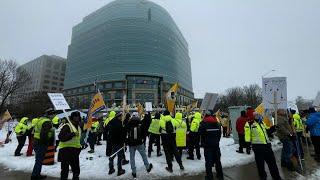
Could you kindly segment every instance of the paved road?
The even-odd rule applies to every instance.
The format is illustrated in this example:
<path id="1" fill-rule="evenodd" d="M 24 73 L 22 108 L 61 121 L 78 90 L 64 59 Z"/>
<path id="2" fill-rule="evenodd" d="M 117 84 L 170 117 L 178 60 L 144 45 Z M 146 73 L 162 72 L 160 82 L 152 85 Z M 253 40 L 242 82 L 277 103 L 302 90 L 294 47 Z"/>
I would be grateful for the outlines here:
<path id="1" fill-rule="evenodd" d="M 249 164 L 235 167 L 227 168 L 223 170 L 225 175 L 225 180 L 254 180 L 259 179 L 258 176 L 255 163 L 251 163 Z M 302 175 L 299 174 L 295 172 L 290 172 L 285 169 L 280 168 L 280 152 L 276 152 L 276 158 L 278 161 L 278 166 L 280 170 L 281 176 L 286 180 L 294 180 L 298 178 L 299 177 L 307 176 L 311 174 L 312 174 L 315 169 L 319 168 L 319 163 L 316 163 L 310 155 L 306 154 L 304 163 L 305 171 L 301 173 Z M 30 173 L 21 172 L 17 171 L 10 171 L 4 167 L 0 166 L 0 180 L 22 180 L 29 179 L 30 177 Z M 174 177 L 168 179 L 177 180 L 203 180 L 205 175 L 203 174 L 199 174 L 201 175 L 192 176 Z M 47 180 L 57 180 L 57 178 L 47 178 Z M 268 174 L 268 178 L 271 179 L 269 172 Z"/>

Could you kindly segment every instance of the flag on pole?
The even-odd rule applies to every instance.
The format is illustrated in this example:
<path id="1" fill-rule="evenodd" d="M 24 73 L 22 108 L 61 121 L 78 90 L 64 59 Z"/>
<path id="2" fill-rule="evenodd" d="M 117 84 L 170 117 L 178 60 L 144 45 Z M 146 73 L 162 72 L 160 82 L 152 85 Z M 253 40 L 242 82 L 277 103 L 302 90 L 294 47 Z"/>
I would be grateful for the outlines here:
<path id="1" fill-rule="evenodd" d="M 193 100 L 195 101 L 191 101 L 193 102 L 186 107 L 186 112 L 190 112 L 194 109 L 197 108 L 198 102 L 197 100 Z"/>
<path id="2" fill-rule="evenodd" d="M 221 122 L 222 119 L 221 114 L 221 110 L 219 109 L 215 114 L 218 121 L 219 122 Z"/>
<path id="3" fill-rule="evenodd" d="M 137 110 L 139 114 L 139 115 L 141 118 L 144 113 L 144 109 L 142 105 L 140 104 L 142 103 L 138 103 L 137 106 Z"/>
<path id="4" fill-rule="evenodd" d="M 1 120 L 5 122 L 11 119 L 12 119 L 11 115 L 8 110 L 6 110 L 1 117 Z"/>
<path id="5" fill-rule="evenodd" d="M 8 110 L 6 110 L 2 115 L 0 119 L 0 129 L 2 129 L 4 123 L 9 120 L 12 119 L 12 118 Z"/>
<path id="6" fill-rule="evenodd" d="M 166 95 L 167 108 L 170 113 L 173 113 L 175 109 L 176 95 L 177 92 L 179 87 L 178 83 L 175 83 L 169 90 Z"/>
<path id="7" fill-rule="evenodd" d="M 100 111 L 107 108 L 106 107 L 102 94 L 99 91 L 98 93 L 96 93 L 91 102 L 91 104 L 88 112 L 86 126 L 87 129 L 91 128 L 93 119 L 96 114 Z"/>
<path id="8" fill-rule="evenodd" d="M 255 113 L 256 112 L 262 116 L 263 117 L 263 121 L 266 125 L 266 126 L 270 127 L 272 124 L 270 120 L 265 111 L 265 109 L 263 103 L 262 103 L 255 109 Z"/>

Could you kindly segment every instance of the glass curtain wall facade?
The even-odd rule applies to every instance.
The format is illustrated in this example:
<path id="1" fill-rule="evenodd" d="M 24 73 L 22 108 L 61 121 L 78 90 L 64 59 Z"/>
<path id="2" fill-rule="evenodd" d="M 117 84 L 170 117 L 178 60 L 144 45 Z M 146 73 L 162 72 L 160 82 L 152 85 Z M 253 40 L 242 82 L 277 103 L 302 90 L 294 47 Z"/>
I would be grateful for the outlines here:
<path id="1" fill-rule="evenodd" d="M 127 93 L 128 102 L 154 100 L 154 105 L 163 101 L 163 95 L 162 91 L 167 88 L 162 87 L 166 83 L 172 84 L 178 82 L 184 91 L 190 92 L 186 98 L 193 98 L 192 88 L 191 65 L 190 59 L 188 53 L 188 45 L 182 34 L 173 20 L 167 11 L 158 5 L 152 2 L 144 0 L 115 0 L 84 18 L 82 22 L 73 27 L 71 43 L 68 50 L 67 66 L 64 87 L 67 98 L 72 99 L 79 99 L 77 94 L 69 94 L 70 90 L 79 89 L 83 87 L 92 85 L 94 81 L 103 82 L 108 82 L 112 84 L 111 93 L 107 91 L 106 94 L 115 94 L 109 98 L 117 99 Z M 117 80 L 124 83 L 120 89 L 114 90 Z M 146 84 L 139 82 L 145 80 Z"/>

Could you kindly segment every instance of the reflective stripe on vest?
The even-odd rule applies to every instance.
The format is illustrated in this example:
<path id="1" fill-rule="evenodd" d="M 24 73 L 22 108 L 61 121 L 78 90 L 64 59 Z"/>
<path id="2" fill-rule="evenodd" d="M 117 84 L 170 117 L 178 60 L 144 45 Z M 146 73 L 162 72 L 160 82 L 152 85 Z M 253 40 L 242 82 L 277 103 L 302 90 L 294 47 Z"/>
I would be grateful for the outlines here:
<path id="1" fill-rule="evenodd" d="M 266 132 L 265 128 L 263 124 L 262 125 L 257 123 L 253 123 L 251 127 L 251 143 L 254 144 L 265 144 L 270 143 L 269 139 Z"/>
<path id="2" fill-rule="evenodd" d="M 40 135 L 43 123 L 47 122 L 51 122 L 51 120 L 47 118 L 40 118 L 37 122 L 34 129 L 34 138 L 39 140 L 40 139 Z"/>
<path id="3" fill-rule="evenodd" d="M 80 127 L 78 127 L 78 131 L 74 133 L 77 134 L 68 141 L 64 142 L 60 141 L 59 143 L 59 147 L 60 149 L 65 148 L 69 148 L 67 147 L 74 148 L 81 148 L 80 139 L 81 135 L 81 131 Z M 72 132 L 72 128 L 70 124 L 68 123 L 64 125 L 68 125 L 70 129 L 70 132 Z"/>

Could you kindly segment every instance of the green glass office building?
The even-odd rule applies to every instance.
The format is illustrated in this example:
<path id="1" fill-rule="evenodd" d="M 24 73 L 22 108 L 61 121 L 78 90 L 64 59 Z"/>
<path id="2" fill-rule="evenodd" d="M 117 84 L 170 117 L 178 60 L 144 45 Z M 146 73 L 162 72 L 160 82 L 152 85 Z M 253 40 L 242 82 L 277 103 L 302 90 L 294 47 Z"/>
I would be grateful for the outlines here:
<path id="1" fill-rule="evenodd" d="M 84 18 L 82 22 L 73 27 L 71 43 L 68 48 L 68 52 L 67 63 L 64 86 L 64 93 L 71 105 L 75 108 L 80 108 L 88 105 L 95 91 L 93 84 L 96 80 L 99 90 L 103 93 L 105 100 L 109 105 L 113 103 L 120 104 L 124 94 L 126 94 L 129 105 L 135 103 L 152 102 L 157 105 L 165 101 L 165 93 L 175 81 L 179 83 L 181 87 L 178 93 L 178 104 L 183 105 L 189 104 L 194 97 L 192 86 L 191 63 L 188 51 L 188 44 L 177 26 L 167 11 L 160 6 L 152 2 L 145 0 L 116 0 L 97 10 Z"/>

